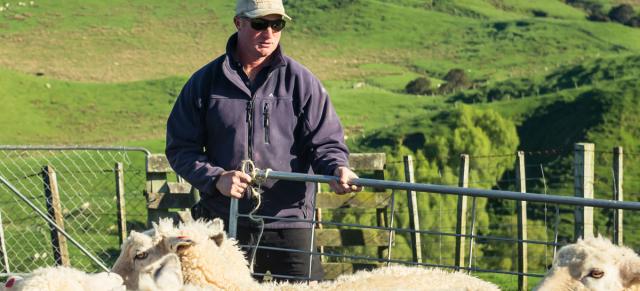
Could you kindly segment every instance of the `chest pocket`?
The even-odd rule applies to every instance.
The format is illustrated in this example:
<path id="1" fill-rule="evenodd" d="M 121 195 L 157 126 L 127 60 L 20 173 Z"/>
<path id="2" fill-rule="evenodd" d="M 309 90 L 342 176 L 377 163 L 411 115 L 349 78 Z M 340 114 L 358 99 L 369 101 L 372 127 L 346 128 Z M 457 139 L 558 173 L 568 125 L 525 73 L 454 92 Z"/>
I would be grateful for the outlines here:
<path id="1" fill-rule="evenodd" d="M 260 108 L 260 114 L 262 122 L 263 132 L 263 140 L 265 144 L 269 144 L 276 143 L 280 145 L 286 144 L 286 141 L 292 141 L 294 135 L 294 131 L 298 123 L 298 119 L 295 113 L 292 98 L 290 97 L 278 97 L 270 96 L 263 99 L 262 100 Z"/>

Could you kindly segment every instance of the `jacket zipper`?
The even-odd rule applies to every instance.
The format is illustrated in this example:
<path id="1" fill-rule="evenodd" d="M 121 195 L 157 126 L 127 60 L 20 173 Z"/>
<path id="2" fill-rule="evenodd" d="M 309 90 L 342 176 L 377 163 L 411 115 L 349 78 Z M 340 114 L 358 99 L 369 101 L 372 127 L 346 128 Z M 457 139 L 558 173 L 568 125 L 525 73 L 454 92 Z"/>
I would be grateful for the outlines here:
<path id="1" fill-rule="evenodd" d="M 252 97 L 247 104 L 246 112 L 247 111 L 246 121 L 248 125 L 248 159 L 253 160 L 253 137 L 252 139 L 253 133 L 253 112 L 254 98 Z"/>
<path id="2" fill-rule="evenodd" d="M 265 101 L 264 106 L 263 115 L 264 135 L 264 140 L 265 144 L 270 144 L 270 128 L 269 121 L 270 123 L 269 103 Z"/>

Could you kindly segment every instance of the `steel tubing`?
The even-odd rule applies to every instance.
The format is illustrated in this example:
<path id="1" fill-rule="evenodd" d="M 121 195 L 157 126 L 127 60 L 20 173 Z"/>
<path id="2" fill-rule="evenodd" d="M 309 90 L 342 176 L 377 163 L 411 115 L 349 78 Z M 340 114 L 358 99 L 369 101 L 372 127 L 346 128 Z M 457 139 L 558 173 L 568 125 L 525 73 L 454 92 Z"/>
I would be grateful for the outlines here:
<path id="1" fill-rule="evenodd" d="M 455 187 L 430 184 L 380 180 L 361 178 L 350 180 L 349 184 L 353 185 L 380 188 L 402 190 L 412 190 L 420 192 L 436 193 L 454 195 L 464 195 L 474 197 L 480 197 L 506 199 L 520 201 L 537 202 L 605 208 L 633 210 L 640 210 L 640 202 L 625 202 L 612 200 L 579 198 L 579 197 L 516 192 L 510 191 Z M 258 179 L 272 179 L 292 181 L 328 183 L 332 181 L 337 181 L 339 178 L 335 176 L 307 174 L 256 169 L 255 176 Z"/>

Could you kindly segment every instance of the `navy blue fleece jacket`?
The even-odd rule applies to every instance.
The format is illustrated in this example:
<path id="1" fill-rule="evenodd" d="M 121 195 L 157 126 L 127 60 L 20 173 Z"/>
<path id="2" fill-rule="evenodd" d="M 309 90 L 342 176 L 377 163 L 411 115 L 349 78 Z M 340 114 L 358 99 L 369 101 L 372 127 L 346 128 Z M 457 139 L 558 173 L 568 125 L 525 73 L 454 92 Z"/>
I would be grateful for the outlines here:
<path id="1" fill-rule="evenodd" d="M 348 150 L 345 144 L 342 126 L 325 90 L 317 78 L 307 69 L 282 53 L 279 46 L 272 54 L 269 66 L 263 69 L 255 84 L 249 85 L 240 65 L 233 56 L 237 38 L 234 34 L 228 41 L 226 53 L 194 73 L 182 90 L 167 121 L 166 154 L 170 164 L 177 173 L 201 191 L 202 205 L 214 215 L 228 220 L 230 198 L 222 195 L 215 187 L 216 178 L 225 170 L 238 170 L 242 160 L 251 159 L 258 168 L 292 172 L 332 175 L 338 166 L 348 166 Z M 262 204 L 257 214 L 269 216 L 306 219 L 312 218 L 313 183 L 278 181 L 269 180 L 261 186 Z M 265 228 L 292 228 L 309 227 L 309 223 L 266 220 Z M 252 206 L 250 199 L 240 199 L 239 213 L 248 213 Z M 249 225 L 246 220 L 240 219 L 239 225 Z"/>

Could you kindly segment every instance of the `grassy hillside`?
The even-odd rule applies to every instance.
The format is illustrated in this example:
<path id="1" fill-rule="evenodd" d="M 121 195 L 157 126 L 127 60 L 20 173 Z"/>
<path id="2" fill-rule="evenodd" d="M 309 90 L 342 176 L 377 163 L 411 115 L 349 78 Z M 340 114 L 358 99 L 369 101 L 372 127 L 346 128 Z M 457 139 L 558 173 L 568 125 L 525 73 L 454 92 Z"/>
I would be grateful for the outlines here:
<path id="1" fill-rule="evenodd" d="M 358 64 L 375 63 L 399 64 L 404 67 L 441 76 L 454 66 L 469 69 L 474 77 L 482 79 L 504 79 L 513 76 L 531 76 L 564 64 L 626 51 L 639 51 L 640 30 L 612 23 L 597 23 L 586 21 L 582 10 L 552 0 L 538 1 L 534 4 L 517 1 L 484 1 L 480 0 L 432 1 L 433 5 L 422 4 L 418 1 L 403 1 L 393 2 L 366 0 L 332 1 L 298 0 L 287 4 L 294 21 L 288 27 L 283 39 L 287 52 L 307 65 L 323 79 L 356 78 L 366 73 L 358 68 Z M 232 31 L 233 3 L 225 1 L 192 1 L 177 3 L 146 1 L 118 1 L 107 4 L 101 1 L 39 1 L 33 6 L 10 5 L 10 9 L 0 13 L 0 34 L 3 44 L 0 48 L 0 66 L 28 73 L 42 72 L 55 78 L 97 82 L 125 81 L 161 78 L 173 75 L 186 75 L 222 52 L 227 37 Z M 546 11 L 549 17 L 533 17 L 533 8 Z"/>
<path id="2" fill-rule="evenodd" d="M 324 83 L 345 126 L 349 145 L 356 151 L 389 151 L 391 173 L 402 179 L 397 163 L 403 153 L 419 157 L 418 176 L 425 181 L 455 185 L 457 156 L 463 152 L 484 157 L 475 163 L 475 183 L 484 187 L 509 188 L 497 181 L 510 178 L 512 159 L 491 159 L 493 155 L 510 154 L 515 148 L 532 151 L 556 148 L 553 155 L 528 158 L 530 163 L 558 180 L 548 189 L 532 181 L 532 192 L 571 193 L 571 144 L 584 140 L 597 143 L 597 198 L 610 197 L 610 148 L 623 145 L 626 152 L 626 198 L 638 199 L 640 167 L 636 169 L 640 151 L 638 110 L 640 71 L 640 29 L 609 22 L 588 22 L 586 11 L 557 0 L 522 1 L 518 0 L 298 0 L 285 2 L 292 19 L 282 37 L 285 52 L 310 68 Z M 145 146 L 155 152 L 163 152 L 165 120 L 182 86 L 191 73 L 223 52 L 228 37 L 233 31 L 234 1 L 109 1 L 88 0 L 48 1 L 21 6 L 12 0 L 0 14 L 0 144 L 97 144 Z M 445 96 L 435 95 L 416 96 L 403 93 L 407 83 L 418 77 L 427 77 L 435 88 L 443 84 L 446 73 L 458 67 L 468 76 L 471 88 Z M 505 234 L 498 224 L 511 222 L 509 205 L 481 200 L 479 213 L 483 234 Z M 504 249 L 493 245 L 478 251 L 496 257 L 479 263 L 512 268 Z M 423 213 L 442 213 L 449 200 L 427 196 Z M 536 234 L 548 232 L 543 225 L 542 209 L 533 207 L 531 215 L 539 229 Z M 439 219 L 424 216 L 425 224 L 440 230 Z M 599 229 L 608 234 L 607 218 L 599 215 Z M 597 0 L 607 9 L 620 3 L 616 0 Z M 501 128 L 514 135 L 496 135 L 495 126 Z M 563 209 L 563 219 L 570 222 L 570 209 Z M 634 215 L 626 215 L 629 225 L 637 223 Z M 632 234 L 628 236 L 631 245 L 640 244 Z M 511 280 L 502 285 L 508 290 L 514 285 Z M 565 236 L 570 227 L 562 226 Z"/>

